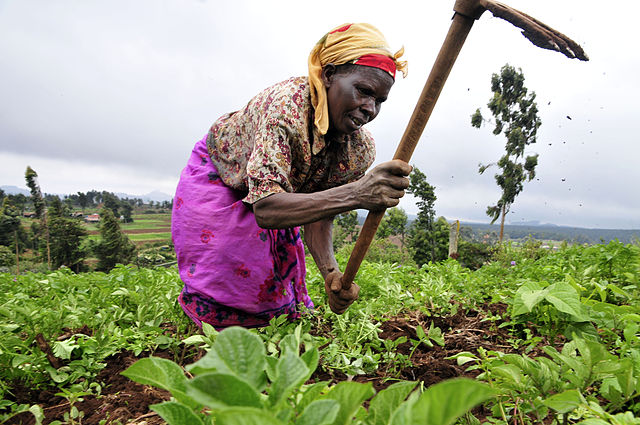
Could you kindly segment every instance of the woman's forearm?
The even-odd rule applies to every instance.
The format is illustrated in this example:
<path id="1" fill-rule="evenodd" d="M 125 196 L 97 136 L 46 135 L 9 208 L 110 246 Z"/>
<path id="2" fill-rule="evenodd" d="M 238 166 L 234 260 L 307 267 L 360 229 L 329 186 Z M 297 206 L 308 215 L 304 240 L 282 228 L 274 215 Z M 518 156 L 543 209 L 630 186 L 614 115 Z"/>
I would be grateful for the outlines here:
<path id="1" fill-rule="evenodd" d="M 313 193 L 293 193 L 283 192 L 274 194 L 260 200 L 253 204 L 253 209 L 258 225 L 264 228 L 287 228 L 315 222 L 332 217 L 344 212 L 360 208 L 370 210 L 383 210 L 397 205 L 405 190 L 409 185 L 409 180 L 405 177 L 411 172 L 411 167 L 405 162 L 398 160 L 394 160 L 379 165 L 373 169 L 360 180 L 330 189 Z"/>
<path id="2" fill-rule="evenodd" d="M 353 192 L 352 183 L 342 186 L 314 193 L 280 193 L 274 194 L 260 200 L 254 204 L 254 211 L 258 225 L 264 228 L 286 228 L 303 225 L 334 217 L 339 214 L 359 207 L 358 202 Z"/>
<path id="3" fill-rule="evenodd" d="M 328 218 L 312 223 L 306 224 L 304 230 L 305 242 L 323 278 L 326 278 L 331 272 L 340 271 L 333 251 L 333 240 L 332 236 L 333 222 L 333 218 Z"/>

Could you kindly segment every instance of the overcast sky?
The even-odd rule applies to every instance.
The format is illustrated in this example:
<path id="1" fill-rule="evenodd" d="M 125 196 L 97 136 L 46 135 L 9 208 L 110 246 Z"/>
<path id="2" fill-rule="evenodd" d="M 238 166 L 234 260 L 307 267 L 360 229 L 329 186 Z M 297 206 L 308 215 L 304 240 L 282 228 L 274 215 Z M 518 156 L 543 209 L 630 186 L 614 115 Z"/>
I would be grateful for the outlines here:
<path id="1" fill-rule="evenodd" d="M 24 171 L 28 164 L 36 170 L 44 193 L 72 193 L 94 189 L 140 195 L 155 190 L 173 194 L 180 173 L 194 145 L 221 114 L 241 108 L 255 94 L 270 85 L 294 75 L 306 75 L 307 56 L 314 43 L 331 28 L 346 22 L 370 22 L 382 30 L 394 50 L 404 45 L 410 76 L 398 79 L 377 120 L 367 126 L 377 139 L 377 163 L 391 159 L 449 27 L 454 1 L 280 1 L 110 0 L 106 1 L 0 0 L 0 185 L 24 186 Z M 637 1 L 547 0 L 511 0 L 507 3 L 575 39 L 592 59 L 585 63 L 532 45 L 512 25 L 486 13 L 474 25 L 411 160 L 437 189 L 436 213 L 454 219 L 488 222 L 484 211 L 500 197 L 491 169 L 479 176 L 477 164 L 495 162 L 504 151 L 504 138 L 493 136 L 491 124 L 477 130 L 470 125 L 470 115 L 480 106 L 487 113 L 491 75 L 507 63 L 523 70 L 528 88 L 536 93 L 542 124 L 537 142 L 528 151 L 539 154 L 538 179 L 526 184 L 506 222 L 530 221 L 597 228 L 640 228 L 640 148 L 637 128 L 640 62 L 637 27 L 640 5 Z M 409 195 L 400 204 L 410 214 L 418 211 Z"/>

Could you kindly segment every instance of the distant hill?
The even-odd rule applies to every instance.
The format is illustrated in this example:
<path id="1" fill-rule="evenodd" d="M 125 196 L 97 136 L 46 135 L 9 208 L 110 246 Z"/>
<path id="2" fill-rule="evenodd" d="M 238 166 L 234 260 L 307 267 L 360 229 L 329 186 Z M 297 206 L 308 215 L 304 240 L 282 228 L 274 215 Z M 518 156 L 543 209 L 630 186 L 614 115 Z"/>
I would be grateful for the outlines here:
<path id="1" fill-rule="evenodd" d="M 504 225 L 505 239 L 523 239 L 530 236 L 539 240 L 548 240 L 595 244 L 600 243 L 607 243 L 616 239 L 624 243 L 631 243 L 636 240 L 640 240 L 640 229 L 596 229 L 564 226 L 548 223 L 543 224 L 538 221 L 529 221 L 521 223 Z M 498 235 L 500 231 L 500 224 L 495 224 L 471 222 L 461 222 L 462 227 L 470 228 L 475 236 L 493 232 Z M 359 225 L 363 224 L 368 212 L 365 210 L 357 210 Z M 418 216 L 408 213 L 408 224 L 412 223 Z"/>
<path id="2" fill-rule="evenodd" d="M 551 240 L 593 244 L 600 243 L 607 243 L 615 239 L 625 243 L 630 243 L 636 240 L 640 240 L 640 229 L 600 229 L 560 226 L 554 224 L 528 225 L 517 224 L 519 225 L 504 225 L 505 238 L 512 239 L 522 239 L 530 236 L 535 239 L 544 240 Z M 479 233 L 496 232 L 498 235 L 501 227 L 497 224 L 493 224 L 471 223 L 461 222 L 461 226 L 470 227 L 474 233 Z"/>
<path id="3" fill-rule="evenodd" d="M 150 201 L 158 202 L 171 201 L 173 197 L 162 192 L 158 191 L 153 191 L 144 195 L 134 195 L 123 193 L 115 193 L 115 195 L 122 199 L 127 198 L 132 199 L 134 198 L 138 199 L 142 199 L 143 201 L 148 203 Z"/>
<path id="4" fill-rule="evenodd" d="M 16 186 L 8 185 L 2 185 L 4 186 L 0 186 L 0 189 L 4 191 L 7 194 L 15 195 L 18 194 L 22 194 L 26 196 L 30 196 L 30 191 L 26 189 L 20 188 Z"/>
<path id="5" fill-rule="evenodd" d="M 122 199 L 126 198 L 133 199 L 142 199 L 143 201 L 148 203 L 150 201 L 158 202 L 171 201 L 173 197 L 165 193 L 158 191 L 153 191 L 143 195 L 135 195 L 123 193 L 113 193 L 117 196 Z M 30 196 L 30 191 L 26 189 L 15 186 L 9 185 L 2 185 L 0 188 L 7 194 L 15 195 L 16 194 L 22 194 L 26 196 Z M 63 197 L 68 194 L 55 193 L 52 195 L 58 195 L 59 197 Z"/>

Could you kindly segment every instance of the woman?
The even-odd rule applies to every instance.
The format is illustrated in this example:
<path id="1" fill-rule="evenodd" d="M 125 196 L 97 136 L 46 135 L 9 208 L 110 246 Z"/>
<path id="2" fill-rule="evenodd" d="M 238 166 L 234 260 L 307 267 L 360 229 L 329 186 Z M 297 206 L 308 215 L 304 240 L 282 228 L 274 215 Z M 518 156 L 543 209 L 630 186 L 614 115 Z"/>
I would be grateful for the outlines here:
<path id="1" fill-rule="evenodd" d="M 289 79 L 265 90 L 252 99 L 244 109 L 223 116 L 215 122 L 206 136 L 196 144 L 186 168 L 182 172 L 174 200 L 172 231 L 183 287 L 179 301 L 185 312 L 198 326 L 206 322 L 219 329 L 233 325 L 249 327 L 266 325 L 272 317 L 283 314 L 298 317 L 303 309 L 313 307 L 305 286 L 305 255 L 299 227 L 304 225 L 306 243 L 324 279 L 330 307 L 335 313 L 342 314 L 358 296 L 359 288 L 355 283 L 348 289 L 342 289 L 340 271 L 332 249 L 332 220 L 335 215 L 355 209 L 379 210 L 397 205 L 409 183 L 407 177 L 412 167 L 401 161 L 389 161 L 364 174 L 376 156 L 372 136 L 362 126 L 376 117 L 394 82 L 396 69 L 406 73 L 406 62 L 397 61 L 403 52 L 391 53 L 382 34 L 370 24 L 348 24 L 330 31 L 316 44 L 309 57 L 309 76 Z"/>

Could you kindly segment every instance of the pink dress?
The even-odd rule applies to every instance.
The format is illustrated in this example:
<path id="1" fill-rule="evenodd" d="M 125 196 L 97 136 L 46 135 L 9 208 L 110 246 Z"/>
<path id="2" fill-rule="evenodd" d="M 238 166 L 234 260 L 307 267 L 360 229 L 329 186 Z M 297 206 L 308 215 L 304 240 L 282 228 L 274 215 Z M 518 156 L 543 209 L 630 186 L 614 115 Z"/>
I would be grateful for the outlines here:
<path id="1" fill-rule="evenodd" d="M 251 208 L 241 201 L 246 194 L 226 186 L 219 177 L 216 168 L 209 159 L 205 138 L 196 144 L 188 163 L 182 173 L 175 197 L 172 218 L 172 236 L 178 259 L 178 266 L 184 287 L 178 299 L 186 314 L 200 327 L 203 321 L 219 329 L 234 325 L 253 327 L 266 325 L 272 317 L 287 313 L 292 318 L 298 317 L 302 310 L 314 307 L 308 296 L 304 279 L 306 271 L 304 249 L 299 227 L 279 230 L 263 229 L 258 226 Z"/>

